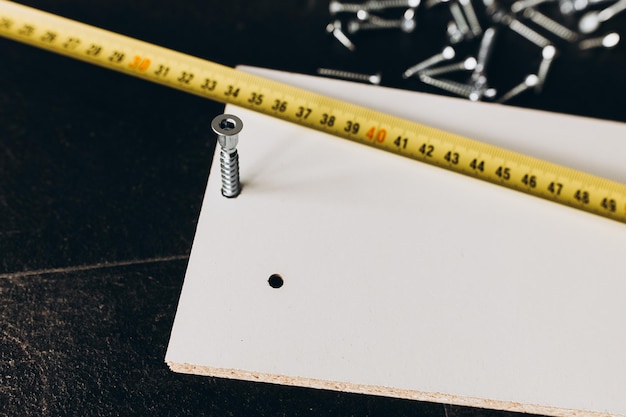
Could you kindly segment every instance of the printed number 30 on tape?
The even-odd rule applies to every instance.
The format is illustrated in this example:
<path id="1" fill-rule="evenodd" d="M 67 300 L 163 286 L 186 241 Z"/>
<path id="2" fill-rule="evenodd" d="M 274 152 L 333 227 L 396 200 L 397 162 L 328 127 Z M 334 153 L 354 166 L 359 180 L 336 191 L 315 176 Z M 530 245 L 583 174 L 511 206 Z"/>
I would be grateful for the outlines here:
<path id="1" fill-rule="evenodd" d="M 248 74 L 204 60 L 87 25 L 4 0 L 0 0 L 0 35 L 21 42 L 221 102 L 229 103 L 372 146 L 480 179 L 622 222 L 626 222 L 626 185 L 493 146 L 331 98 Z"/>

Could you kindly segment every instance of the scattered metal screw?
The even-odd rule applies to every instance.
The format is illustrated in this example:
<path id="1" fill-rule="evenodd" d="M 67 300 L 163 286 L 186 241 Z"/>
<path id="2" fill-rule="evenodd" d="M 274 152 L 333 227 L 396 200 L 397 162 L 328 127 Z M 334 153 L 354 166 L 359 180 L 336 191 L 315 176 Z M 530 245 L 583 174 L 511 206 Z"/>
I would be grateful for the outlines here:
<path id="1" fill-rule="evenodd" d="M 342 30 L 341 22 L 338 19 L 333 22 L 328 24 L 326 28 L 327 32 L 332 34 L 340 43 L 350 51 L 354 51 L 356 48 L 354 44 L 345 34 Z"/>
<path id="2" fill-rule="evenodd" d="M 565 15 L 570 15 L 576 12 L 586 10 L 590 6 L 614 0 L 559 0 L 559 8 L 561 13 Z"/>
<path id="3" fill-rule="evenodd" d="M 328 76 L 339 78 L 361 81 L 367 82 L 375 85 L 379 85 L 381 81 L 381 74 L 379 73 L 371 75 L 351 72 L 332 69 L 324 68 L 318 68 L 317 71 L 318 74 Z"/>
<path id="4" fill-rule="evenodd" d="M 620 41 L 620 36 L 617 32 L 613 32 L 604 36 L 596 38 L 592 38 L 584 40 L 579 43 L 579 49 L 583 50 L 602 47 L 607 48 L 611 48 L 617 45 Z"/>
<path id="5" fill-rule="evenodd" d="M 474 71 L 472 75 L 472 82 L 475 84 L 480 81 L 480 79 L 485 77 L 486 67 L 492 52 L 495 38 L 496 32 L 495 28 L 491 27 L 484 31 L 479 48 L 477 55 L 477 63 L 475 67 Z"/>
<path id="6" fill-rule="evenodd" d="M 537 25 L 557 36 L 569 42 L 577 41 L 579 35 L 554 20 L 532 8 L 527 8 L 524 12 L 524 17 L 528 18 Z"/>
<path id="7" fill-rule="evenodd" d="M 470 35 L 470 28 L 468 24 L 458 3 L 454 2 L 450 2 L 449 8 L 455 23 L 458 29 L 464 37 Z M 469 36 L 472 37 L 474 36 Z"/>
<path id="8" fill-rule="evenodd" d="M 239 173 L 239 168 L 238 153 L 236 148 L 238 143 L 238 133 L 242 130 L 243 124 L 241 120 L 236 116 L 227 114 L 223 114 L 215 117 L 212 121 L 211 125 L 212 129 L 218 136 L 218 142 L 221 148 L 220 153 L 220 159 L 222 186 L 222 194 L 228 198 L 233 198 L 238 196 L 241 191 L 241 187 Z"/>
<path id="9" fill-rule="evenodd" d="M 382 10 L 393 8 L 411 7 L 415 8 L 419 6 L 421 0 L 371 0 L 364 3 L 343 3 L 333 0 L 329 4 L 329 10 L 332 15 L 343 12 L 355 13 L 361 10 L 369 11 Z"/>
<path id="10" fill-rule="evenodd" d="M 406 79 L 412 76 L 418 72 L 422 70 L 447 60 L 453 59 L 455 55 L 455 49 L 449 46 L 446 46 L 441 53 L 435 55 L 409 68 L 404 72 L 402 76 Z"/>
<path id="11" fill-rule="evenodd" d="M 534 74 L 531 74 L 526 77 L 524 81 L 516 86 L 495 102 L 499 103 L 503 103 L 520 94 L 530 88 L 535 86 L 539 81 L 538 76 Z"/>
<path id="12" fill-rule="evenodd" d="M 467 98 L 469 98 L 473 90 L 473 87 L 469 85 L 455 82 L 448 80 L 436 79 L 424 74 L 419 75 L 420 80 L 424 83 L 441 89 L 460 96 Z"/>
<path id="13" fill-rule="evenodd" d="M 487 93 L 492 94 L 491 99 L 495 90 L 487 88 L 486 67 L 492 52 L 496 33 L 495 28 L 491 27 L 484 32 L 477 56 L 477 62 L 471 77 L 471 81 L 472 91 L 469 97 L 470 101 L 479 101 Z"/>
<path id="14" fill-rule="evenodd" d="M 621 0 L 600 11 L 591 11 L 582 16 L 579 22 L 579 28 L 580 32 L 587 34 L 594 32 L 600 25 L 602 23 L 610 19 L 620 12 L 626 9 L 626 0 Z"/>
<path id="15" fill-rule="evenodd" d="M 538 82 L 535 87 L 535 92 L 537 93 L 541 92 L 550 67 L 553 61 L 556 56 L 557 52 L 556 48 L 552 45 L 548 45 L 542 49 L 542 60 L 539 67 L 537 77 L 538 75 Z"/>
<path id="16" fill-rule="evenodd" d="M 554 1 L 556 0 L 517 0 L 513 4 L 512 3 L 510 8 L 512 12 L 517 13 L 518 13 L 528 8 L 537 6 L 537 5 L 548 2 Z M 573 0 L 563 0 L 566 1 L 575 1 Z"/>
<path id="17" fill-rule="evenodd" d="M 480 36 L 482 33 L 482 27 L 481 27 L 478 19 L 472 4 L 471 0 L 459 0 L 459 2 L 464 11 L 471 30 L 474 36 Z"/>
<path id="18" fill-rule="evenodd" d="M 445 74 L 457 71 L 470 71 L 475 69 L 477 62 L 474 57 L 467 57 L 464 61 L 457 63 L 447 65 L 436 68 L 425 69 L 419 72 L 420 75 L 434 76 L 437 75 Z"/>
<path id="19" fill-rule="evenodd" d="M 396 28 L 408 33 L 412 32 L 416 26 L 416 22 L 414 18 L 415 14 L 414 9 L 407 9 L 407 10 L 402 18 L 393 20 L 380 18 L 380 17 L 371 15 L 367 12 L 362 10 L 357 13 L 357 20 L 351 20 L 348 24 L 348 33 L 355 33 L 362 30 L 396 29 Z"/>
<path id="20" fill-rule="evenodd" d="M 539 47 L 543 48 L 551 44 L 549 40 L 511 16 L 506 15 L 500 20 L 512 30 L 518 34 Z"/>

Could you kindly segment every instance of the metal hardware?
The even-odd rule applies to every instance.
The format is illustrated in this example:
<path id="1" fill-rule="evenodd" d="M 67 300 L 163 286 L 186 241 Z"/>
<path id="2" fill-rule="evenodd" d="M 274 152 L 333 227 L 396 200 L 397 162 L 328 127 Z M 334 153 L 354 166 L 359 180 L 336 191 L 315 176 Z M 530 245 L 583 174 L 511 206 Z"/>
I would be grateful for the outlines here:
<path id="1" fill-rule="evenodd" d="M 334 0 L 329 2 L 329 10 L 332 15 L 343 12 L 356 13 L 361 10 L 370 11 L 383 10 L 391 8 L 401 8 L 405 7 L 412 8 L 417 8 L 422 0 L 371 0 L 364 3 L 344 3 Z"/>
<path id="2" fill-rule="evenodd" d="M 535 87 L 535 92 L 541 92 L 546 78 L 549 70 L 554 59 L 557 53 L 556 48 L 552 45 L 548 45 L 542 49 L 542 60 L 539 67 L 537 75 L 538 77 L 538 82 Z"/>
<path id="3" fill-rule="evenodd" d="M 470 71 L 475 69 L 477 62 L 474 57 L 467 57 L 464 61 L 435 68 L 425 69 L 419 72 L 420 75 L 434 76 L 459 71 Z"/>
<path id="4" fill-rule="evenodd" d="M 482 33 L 482 28 L 480 24 L 475 11 L 472 4 L 471 0 L 458 0 L 464 12 L 471 31 L 474 36 L 480 36 Z"/>
<path id="5" fill-rule="evenodd" d="M 529 27 L 525 25 L 518 20 L 508 15 L 502 16 L 502 22 L 506 25 L 512 30 L 532 43 L 542 48 L 543 48 L 551 44 L 549 40 L 535 31 Z"/>
<path id="6" fill-rule="evenodd" d="M 328 24 L 326 28 L 327 32 L 332 34 L 340 43 L 350 51 L 354 51 L 356 48 L 354 44 L 345 34 L 342 30 L 342 26 L 340 20 L 336 20 L 333 22 Z"/>
<path id="7" fill-rule="evenodd" d="M 402 77 L 406 79 L 412 76 L 422 70 L 447 60 L 453 59 L 455 55 L 455 50 L 450 46 L 446 46 L 441 53 L 435 55 L 409 68 L 403 73 Z"/>
<path id="8" fill-rule="evenodd" d="M 228 198 L 233 198 L 238 196 L 241 191 L 241 187 L 239 173 L 239 162 L 238 153 L 236 148 L 238 143 L 238 135 L 242 129 L 243 125 L 242 121 L 236 116 L 227 114 L 223 114 L 215 117 L 212 121 L 211 126 L 213 130 L 218 136 L 218 142 L 220 146 L 220 159 L 222 186 L 222 194 Z"/>
<path id="9" fill-rule="evenodd" d="M 579 35 L 571 30 L 545 15 L 532 8 L 527 8 L 523 15 L 537 25 L 557 36 L 569 42 L 577 41 Z"/>
<path id="10" fill-rule="evenodd" d="M 592 38 L 584 40 L 579 43 L 579 49 L 583 50 L 602 47 L 607 49 L 616 46 L 620 41 L 620 36 L 617 32 L 613 32 L 604 36 L 596 38 Z"/>
<path id="11" fill-rule="evenodd" d="M 473 87 L 469 85 L 455 82 L 454 81 L 438 79 L 432 77 L 424 74 L 420 74 L 419 79 L 424 83 L 441 89 L 460 96 L 467 98 L 469 98 L 473 90 Z"/>
<path id="12" fill-rule="evenodd" d="M 626 9 L 626 0 L 621 0 L 600 11 L 591 11 L 582 16 L 579 22 L 579 31 L 586 34 L 592 33 L 599 28 L 600 24 L 610 19 L 620 12 Z"/>
<path id="13" fill-rule="evenodd" d="M 536 86 L 539 81 L 538 75 L 531 74 L 526 77 L 524 81 L 516 86 L 508 92 L 501 97 L 500 99 L 496 100 L 496 103 L 503 103 L 518 95 L 532 87 Z"/>
<path id="14" fill-rule="evenodd" d="M 317 73 L 321 75 L 352 80 L 367 82 L 375 85 L 379 85 L 381 81 L 381 74 L 379 73 L 374 74 L 370 75 L 366 74 L 351 72 L 339 70 L 324 68 L 318 68 Z"/>

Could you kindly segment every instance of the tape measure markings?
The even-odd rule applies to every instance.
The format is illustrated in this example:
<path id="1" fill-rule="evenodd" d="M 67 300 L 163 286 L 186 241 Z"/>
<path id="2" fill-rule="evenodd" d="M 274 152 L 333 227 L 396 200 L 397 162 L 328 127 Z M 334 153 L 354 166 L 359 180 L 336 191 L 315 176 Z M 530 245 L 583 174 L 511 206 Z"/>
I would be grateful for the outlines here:
<path id="1" fill-rule="evenodd" d="M 204 60 L 4 0 L 0 0 L 0 35 L 38 47 L 217 101 L 236 105 L 431 164 L 502 186 L 590 212 L 626 223 L 626 185 L 449 133 L 318 94 L 242 72 Z"/>

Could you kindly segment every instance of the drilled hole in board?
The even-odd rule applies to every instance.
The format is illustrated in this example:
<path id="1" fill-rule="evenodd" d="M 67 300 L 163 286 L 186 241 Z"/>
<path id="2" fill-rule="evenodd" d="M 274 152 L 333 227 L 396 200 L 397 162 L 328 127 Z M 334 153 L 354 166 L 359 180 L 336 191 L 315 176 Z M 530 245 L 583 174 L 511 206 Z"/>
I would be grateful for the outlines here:
<path id="1" fill-rule="evenodd" d="M 273 274 L 269 277 L 268 282 L 268 284 L 273 288 L 277 289 L 282 287 L 284 283 L 284 281 L 282 277 L 278 274 Z"/>

